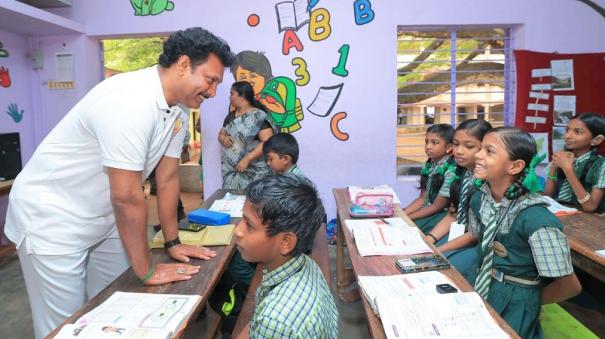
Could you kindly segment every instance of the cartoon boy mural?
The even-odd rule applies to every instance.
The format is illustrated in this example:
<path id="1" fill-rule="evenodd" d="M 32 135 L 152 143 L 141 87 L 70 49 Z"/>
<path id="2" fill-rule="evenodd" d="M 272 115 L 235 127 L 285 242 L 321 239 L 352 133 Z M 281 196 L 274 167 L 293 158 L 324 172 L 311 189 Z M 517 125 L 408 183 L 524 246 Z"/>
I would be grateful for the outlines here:
<path id="1" fill-rule="evenodd" d="M 165 11 L 172 11 L 174 8 L 174 2 L 167 0 L 130 0 L 132 6 L 135 11 L 135 16 L 142 16 L 153 15 L 151 16 L 157 15 Z"/>
<path id="2" fill-rule="evenodd" d="M 296 88 L 295 84 L 291 79 L 282 76 L 273 78 L 270 62 L 262 52 L 242 51 L 236 55 L 231 71 L 234 76 L 235 81 L 247 81 L 252 84 L 256 99 L 258 100 L 267 108 L 268 114 L 275 126 L 279 127 L 281 133 L 290 133 L 299 130 L 301 127 L 299 123 L 304 117 L 302 107 L 300 100 L 296 96 Z"/>

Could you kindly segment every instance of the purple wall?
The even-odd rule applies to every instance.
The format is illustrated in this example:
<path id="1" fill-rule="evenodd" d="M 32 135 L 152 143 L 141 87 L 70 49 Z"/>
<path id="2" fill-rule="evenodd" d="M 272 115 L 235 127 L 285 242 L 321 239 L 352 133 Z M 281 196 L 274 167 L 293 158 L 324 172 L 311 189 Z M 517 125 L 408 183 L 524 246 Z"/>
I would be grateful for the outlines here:
<path id="1" fill-rule="evenodd" d="M 297 33 L 305 49 L 301 53 L 292 48 L 288 56 L 281 53 L 283 33 L 278 33 L 274 2 L 236 0 L 227 2 L 175 1 L 175 9 L 156 16 L 135 17 L 128 1 L 108 0 L 104 1 L 75 1 L 72 8 L 51 10 L 55 13 L 86 24 L 87 35 L 36 37 L 30 42 L 43 51 L 48 67 L 31 76 L 35 81 L 25 93 L 33 92 L 41 116 L 35 137 L 38 141 L 99 78 L 100 64 L 99 47 L 95 39 L 131 35 L 156 35 L 192 26 L 202 26 L 225 38 L 235 51 L 263 51 L 271 62 L 274 76 L 284 75 L 294 80 L 296 67 L 292 65 L 292 58 L 301 57 L 306 61 L 311 77 L 308 85 L 296 87 L 306 113 L 302 129 L 295 133 L 301 147 L 300 167 L 318 185 L 330 216 L 334 217 L 334 200 L 330 190 L 350 184 L 363 185 L 386 183 L 395 187 L 404 203 L 416 196 L 416 181 L 398 182 L 395 169 L 396 105 L 396 25 L 420 26 L 443 25 L 509 25 L 513 27 L 513 48 L 566 53 L 605 51 L 605 20 L 590 8 L 580 2 L 567 0 L 452 1 L 446 0 L 371 1 L 371 7 L 375 14 L 374 20 L 364 25 L 355 25 L 354 1 L 319 1 L 314 9 L 325 8 L 330 12 L 331 35 L 323 41 L 310 41 L 306 24 Z M 228 106 L 228 89 L 233 79 L 228 71 L 216 97 L 202 105 L 203 150 L 205 187 L 206 195 L 220 187 L 220 150 L 216 135 Z M 72 91 L 49 91 L 41 84 L 51 77 L 55 67 L 50 63 L 55 53 L 62 51 L 62 42 L 67 42 L 67 49 L 75 54 L 76 66 L 76 89 Z M 323 118 L 310 114 L 306 108 L 312 101 L 319 87 L 344 83 L 343 91 L 330 116 Z M 331 70 L 338 62 L 338 50 L 343 44 L 350 44 L 350 52 L 347 64 L 349 75 L 343 78 L 332 74 Z M 346 112 L 349 116 L 340 123 L 341 129 L 350 135 L 347 141 L 338 141 L 330 132 L 330 119 L 336 112 Z M 253 13 L 260 17 L 260 25 L 251 28 L 245 21 Z M 27 138 L 32 139 L 33 123 L 24 121 L 21 127 L 28 126 Z M 0 87 L 0 109 L 6 105 Z M 25 38 L 12 37 L 21 41 L 25 50 Z M 0 119 L 4 130 L 5 114 Z"/>

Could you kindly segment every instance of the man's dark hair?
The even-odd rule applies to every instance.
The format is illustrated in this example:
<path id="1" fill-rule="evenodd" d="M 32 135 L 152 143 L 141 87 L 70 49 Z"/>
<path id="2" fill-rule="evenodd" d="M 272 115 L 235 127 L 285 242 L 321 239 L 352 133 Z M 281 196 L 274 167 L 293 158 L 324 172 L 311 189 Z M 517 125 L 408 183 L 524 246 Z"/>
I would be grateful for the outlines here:
<path id="1" fill-rule="evenodd" d="M 290 254 L 294 257 L 302 253 L 309 253 L 312 247 L 315 235 L 324 218 L 325 211 L 321 200 L 316 189 L 311 182 L 287 175 L 271 175 L 250 183 L 245 190 L 246 199 L 250 202 L 263 223 L 267 228 L 267 236 L 273 236 L 281 232 L 293 232 L 297 238 L 297 244 Z"/>
<path id="2" fill-rule="evenodd" d="M 273 151 L 281 157 L 288 155 L 292 158 L 292 164 L 296 164 L 298 160 L 299 154 L 299 149 L 297 141 L 294 136 L 288 133 L 279 133 L 272 136 L 267 140 L 263 144 L 263 153 L 265 158 L 269 152 Z"/>
<path id="3" fill-rule="evenodd" d="M 194 27 L 184 30 L 180 30 L 173 33 L 164 42 L 163 47 L 163 51 L 158 60 L 159 64 L 164 67 L 169 67 L 177 61 L 181 55 L 186 55 L 190 58 L 193 69 L 207 60 L 209 54 L 214 54 L 218 57 L 225 67 L 231 67 L 234 57 L 227 42 L 208 31 L 200 27 Z"/>

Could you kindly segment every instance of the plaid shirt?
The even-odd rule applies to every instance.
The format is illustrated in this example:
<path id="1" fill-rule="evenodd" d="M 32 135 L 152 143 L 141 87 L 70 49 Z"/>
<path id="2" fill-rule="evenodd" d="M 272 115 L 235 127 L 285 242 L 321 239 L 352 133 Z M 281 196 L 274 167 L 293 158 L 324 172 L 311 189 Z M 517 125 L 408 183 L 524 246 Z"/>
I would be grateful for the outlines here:
<path id="1" fill-rule="evenodd" d="M 532 253 L 539 275 L 545 277 L 559 277 L 569 275 L 573 273 L 573 268 L 570 255 L 570 250 L 568 240 L 565 234 L 558 229 L 553 227 L 542 227 L 531 235 L 529 239 L 529 243 L 532 250 Z"/>
<path id="2" fill-rule="evenodd" d="M 293 164 L 288 170 L 287 174 L 293 174 L 301 177 L 305 177 L 301 169 L 295 164 Z"/>
<path id="3" fill-rule="evenodd" d="M 338 313 L 332 296 L 321 271 L 315 262 L 306 255 L 302 254 L 293 258 L 278 268 L 270 272 L 264 270 L 261 285 L 256 291 L 255 300 L 255 311 L 251 319 L 249 334 L 250 338 L 338 338 Z"/>

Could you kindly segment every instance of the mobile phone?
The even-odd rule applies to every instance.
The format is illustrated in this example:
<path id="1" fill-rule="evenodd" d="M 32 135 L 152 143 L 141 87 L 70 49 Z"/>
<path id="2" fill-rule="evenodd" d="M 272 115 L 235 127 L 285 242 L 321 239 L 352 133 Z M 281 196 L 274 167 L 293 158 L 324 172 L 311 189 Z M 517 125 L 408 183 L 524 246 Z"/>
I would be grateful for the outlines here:
<path id="1" fill-rule="evenodd" d="M 452 285 L 445 283 L 447 284 L 440 284 L 436 285 L 436 291 L 441 294 L 450 293 L 456 293 L 458 290 L 454 287 Z"/>

